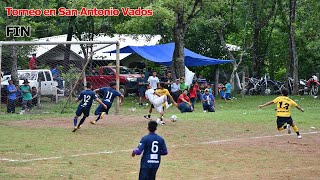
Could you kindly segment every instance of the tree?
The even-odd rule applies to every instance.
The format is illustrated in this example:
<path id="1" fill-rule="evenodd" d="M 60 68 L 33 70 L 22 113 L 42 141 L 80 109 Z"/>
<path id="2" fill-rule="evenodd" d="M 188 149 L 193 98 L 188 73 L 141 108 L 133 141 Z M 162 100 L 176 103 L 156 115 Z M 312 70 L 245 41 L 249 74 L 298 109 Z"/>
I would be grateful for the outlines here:
<path id="1" fill-rule="evenodd" d="M 298 74 L 298 60 L 296 43 L 295 36 L 295 29 L 294 25 L 295 23 L 296 5 L 296 0 L 288 0 L 290 1 L 289 5 L 290 3 L 290 31 L 289 46 L 289 50 L 290 54 L 291 62 L 293 62 L 293 94 L 298 94 L 299 90 L 299 86 L 298 81 L 299 83 Z"/>

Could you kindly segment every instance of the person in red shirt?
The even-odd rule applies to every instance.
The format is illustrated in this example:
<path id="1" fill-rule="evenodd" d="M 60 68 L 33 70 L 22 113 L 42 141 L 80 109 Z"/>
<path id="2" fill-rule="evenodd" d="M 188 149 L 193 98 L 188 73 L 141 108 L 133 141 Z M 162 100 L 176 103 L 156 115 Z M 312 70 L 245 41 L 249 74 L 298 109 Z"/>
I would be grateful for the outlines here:
<path id="1" fill-rule="evenodd" d="M 194 110 L 194 105 L 197 99 L 197 92 L 199 89 L 198 83 L 195 81 L 193 81 L 189 89 L 190 95 L 190 100 L 193 108 Z"/>
<path id="2" fill-rule="evenodd" d="M 192 103 L 191 105 L 190 99 L 187 94 L 188 94 L 188 90 L 184 90 L 182 94 L 179 97 L 177 101 L 178 105 L 178 109 L 179 109 L 181 113 L 188 112 L 192 112 L 193 110 Z"/>
<path id="3" fill-rule="evenodd" d="M 29 69 L 32 70 L 37 69 L 36 62 L 36 54 L 32 54 L 32 56 L 29 62 Z"/>

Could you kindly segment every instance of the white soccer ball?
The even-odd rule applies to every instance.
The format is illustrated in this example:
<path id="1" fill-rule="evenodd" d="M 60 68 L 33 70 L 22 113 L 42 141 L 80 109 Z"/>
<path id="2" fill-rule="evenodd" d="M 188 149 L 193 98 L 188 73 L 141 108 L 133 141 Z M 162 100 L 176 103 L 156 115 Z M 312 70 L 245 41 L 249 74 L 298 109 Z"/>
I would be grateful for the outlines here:
<path id="1" fill-rule="evenodd" d="M 177 116 L 176 115 L 172 115 L 170 118 L 170 119 L 172 122 L 176 122 L 177 120 Z"/>

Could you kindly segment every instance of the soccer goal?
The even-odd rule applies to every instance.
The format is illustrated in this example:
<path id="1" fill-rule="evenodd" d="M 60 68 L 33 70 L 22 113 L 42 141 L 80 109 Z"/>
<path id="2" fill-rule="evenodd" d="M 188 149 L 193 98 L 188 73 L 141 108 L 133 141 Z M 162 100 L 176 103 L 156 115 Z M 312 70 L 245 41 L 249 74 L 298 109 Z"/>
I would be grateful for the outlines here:
<path id="1" fill-rule="evenodd" d="M 119 78 L 120 70 L 119 42 L 115 40 L 109 41 L 77 41 L 73 39 L 72 41 L 63 41 L 67 38 L 63 36 L 57 36 L 55 37 L 45 38 L 32 41 L 0 41 L 0 70 L 1 74 L 0 79 L 1 90 L 0 95 L 0 112 L 16 113 L 20 112 L 22 105 L 22 99 L 26 98 L 26 94 L 21 89 L 23 85 L 29 85 L 31 90 L 32 101 L 30 113 L 47 113 L 68 112 L 69 106 L 75 106 L 74 101 L 75 97 L 83 90 L 87 82 L 92 82 L 93 89 L 108 86 L 110 82 L 116 82 L 118 91 L 121 87 Z M 116 54 L 105 53 L 105 52 L 116 49 Z M 116 112 L 118 111 L 119 105 L 119 100 L 117 100 Z M 14 112 L 12 108 L 14 105 Z"/>

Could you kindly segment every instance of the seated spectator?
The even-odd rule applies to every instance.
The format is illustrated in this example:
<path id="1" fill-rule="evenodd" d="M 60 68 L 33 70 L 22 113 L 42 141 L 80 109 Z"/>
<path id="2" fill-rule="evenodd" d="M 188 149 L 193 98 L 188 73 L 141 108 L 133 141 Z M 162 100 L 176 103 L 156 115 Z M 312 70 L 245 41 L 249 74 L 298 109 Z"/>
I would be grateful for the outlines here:
<path id="1" fill-rule="evenodd" d="M 205 93 L 202 95 L 202 99 L 203 111 L 206 112 L 215 112 L 214 108 L 215 106 L 215 99 L 213 95 L 211 94 L 209 94 L 209 89 L 205 89 Z"/>
<path id="2" fill-rule="evenodd" d="M 188 90 L 190 88 L 188 87 L 190 86 L 186 85 L 185 80 L 185 78 L 181 77 L 180 80 L 180 89 L 183 93 L 184 90 Z"/>
<path id="3" fill-rule="evenodd" d="M 210 92 L 208 93 L 213 95 L 213 84 L 208 84 L 206 89 L 210 90 L 208 91 Z"/>
<path id="4" fill-rule="evenodd" d="M 219 93 L 220 93 L 220 95 L 221 99 L 225 99 L 226 97 L 225 96 L 226 92 L 225 94 L 226 89 L 227 88 L 223 87 L 222 88 Z"/>
<path id="5" fill-rule="evenodd" d="M 37 88 L 36 87 L 32 87 L 31 91 L 32 97 L 32 104 L 33 106 L 37 106 L 38 100 L 38 95 Z"/>
<path id="6" fill-rule="evenodd" d="M 191 105 L 190 99 L 187 94 L 188 94 L 188 90 L 184 90 L 182 94 L 179 97 L 177 102 L 178 104 L 178 109 L 179 109 L 181 113 L 188 112 L 192 112 L 193 110 L 192 103 Z"/>
<path id="7" fill-rule="evenodd" d="M 176 79 L 171 86 L 171 94 L 175 102 L 177 102 L 178 98 L 180 94 L 180 79 Z"/>

